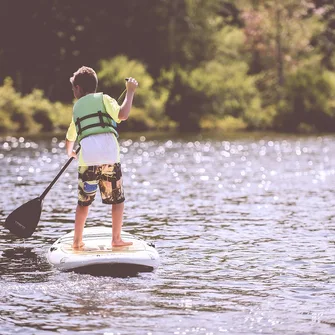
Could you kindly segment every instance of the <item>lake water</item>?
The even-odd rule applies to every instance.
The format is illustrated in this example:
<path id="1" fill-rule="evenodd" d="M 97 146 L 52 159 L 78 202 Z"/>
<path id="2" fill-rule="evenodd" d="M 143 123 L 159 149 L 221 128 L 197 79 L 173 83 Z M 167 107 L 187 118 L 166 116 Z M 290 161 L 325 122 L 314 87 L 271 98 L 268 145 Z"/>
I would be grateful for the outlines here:
<path id="1" fill-rule="evenodd" d="M 98 277 L 60 272 L 50 266 L 45 257 L 47 249 L 58 238 L 73 229 L 74 211 L 76 204 L 76 162 L 72 163 L 46 197 L 40 223 L 34 235 L 27 240 L 15 239 L 3 228 L 0 235 L 0 334 L 11 334 L 182 334 L 335 334 L 335 136 L 320 136 L 254 135 L 234 136 L 191 136 L 182 138 L 146 137 L 121 138 L 121 146 L 126 203 L 124 230 L 154 243 L 161 257 L 161 266 L 154 272 L 127 278 Z M 56 139 L 40 139 L 7 137 L 0 140 L 1 185 L 0 204 L 0 218 L 2 225 L 9 213 L 25 202 L 40 195 L 67 160 L 63 141 Z M 98 196 L 90 211 L 87 226 L 110 226 L 109 206 L 102 205 Z"/>

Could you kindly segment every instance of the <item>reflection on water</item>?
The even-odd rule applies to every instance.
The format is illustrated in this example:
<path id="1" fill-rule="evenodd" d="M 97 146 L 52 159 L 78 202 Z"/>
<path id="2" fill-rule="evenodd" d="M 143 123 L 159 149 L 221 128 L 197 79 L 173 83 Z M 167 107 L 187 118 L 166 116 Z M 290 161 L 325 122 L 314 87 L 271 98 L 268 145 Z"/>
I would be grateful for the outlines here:
<path id="1" fill-rule="evenodd" d="M 1 334 L 53 333 L 116 334 L 259 334 L 335 334 L 334 286 L 335 270 L 334 259 L 335 249 L 334 214 L 335 148 L 333 136 L 301 136 L 265 135 L 227 137 L 192 136 L 181 138 L 154 137 L 150 136 L 120 140 L 126 196 L 125 229 L 141 238 L 154 242 L 161 256 L 162 266 L 155 272 L 127 278 L 94 277 L 72 273 L 62 273 L 49 266 L 45 258 L 46 250 L 57 238 L 73 229 L 74 211 L 76 204 L 76 163 L 72 164 L 52 189 L 45 199 L 40 223 L 34 236 L 24 241 L 10 236 L 6 230 L 1 230 L 0 241 Z M 8 137 L 0 141 L 1 182 L 0 217 L 2 224 L 10 212 L 23 203 L 41 194 L 67 160 L 64 151 L 64 142 L 57 139 L 31 139 Z M 110 226 L 110 209 L 97 199 L 90 211 L 88 226 Z"/>
<path id="2" fill-rule="evenodd" d="M 0 268 L 1 278 L 6 281 L 10 281 L 13 280 L 17 282 L 38 282 L 47 280 L 48 272 L 50 269 L 50 265 L 46 261 L 43 256 L 36 253 L 32 247 L 24 247 L 20 246 L 18 247 L 10 248 L 6 248 L 2 250 L 0 258 Z"/>

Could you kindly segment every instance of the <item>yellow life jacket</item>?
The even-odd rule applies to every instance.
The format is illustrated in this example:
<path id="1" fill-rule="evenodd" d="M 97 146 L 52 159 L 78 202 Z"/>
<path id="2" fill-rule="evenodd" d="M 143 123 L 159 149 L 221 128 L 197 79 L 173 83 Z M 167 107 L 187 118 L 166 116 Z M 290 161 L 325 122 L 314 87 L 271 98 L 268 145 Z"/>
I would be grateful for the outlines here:
<path id="1" fill-rule="evenodd" d="M 103 102 L 103 93 L 93 93 L 85 96 L 81 98 L 74 104 L 73 111 L 73 119 L 75 123 L 77 134 L 77 141 L 80 142 L 84 138 L 88 136 L 97 134 L 106 133 L 114 133 L 117 138 L 118 134 L 116 130 L 117 124 L 113 119 L 107 112 L 105 106 Z"/>

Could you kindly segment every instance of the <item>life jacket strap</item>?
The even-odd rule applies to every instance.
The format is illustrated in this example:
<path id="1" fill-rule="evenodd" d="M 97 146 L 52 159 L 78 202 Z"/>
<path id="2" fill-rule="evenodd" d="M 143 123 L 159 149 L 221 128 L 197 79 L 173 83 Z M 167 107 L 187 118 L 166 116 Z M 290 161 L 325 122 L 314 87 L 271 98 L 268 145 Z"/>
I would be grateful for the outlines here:
<path id="1" fill-rule="evenodd" d="M 101 127 L 105 128 L 105 124 L 102 116 L 102 112 L 100 111 L 97 112 L 99 118 L 100 124 Z"/>
<path id="2" fill-rule="evenodd" d="M 80 123 L 81 119 L 78 117 L 76 120 L 75 124 L 76 124 L 78 131 L 77 129 L 77 133 L 79 136 L 82 132 L 81 124 Z"/>
<path id="3" fill-rule="evenodd" d="M 106 122 L 103 118 L 103 116 L 113 121 L 113 119 L 108 113 L 104 114 L 100 111 L 99 111 L 96 113 L 90 114 L 82 117 L 78 117 L 75 122 L 76 125 L 78 130 L 77 133 L 78 137 L 79 136 L 83 133 L 82 132 L 90 128 L 98 127 L 100 126 L 104 128 L 107 126 L 112 127 L 115 129 L 115 125 L 114 127 L 113 122 L 111 124 Z M 99 119 L 99 123 L 96 123 L 88 125 L 84 127 L 81 126 L 81 122 L 85 120 L 94 117 L 98 117 Z"/>

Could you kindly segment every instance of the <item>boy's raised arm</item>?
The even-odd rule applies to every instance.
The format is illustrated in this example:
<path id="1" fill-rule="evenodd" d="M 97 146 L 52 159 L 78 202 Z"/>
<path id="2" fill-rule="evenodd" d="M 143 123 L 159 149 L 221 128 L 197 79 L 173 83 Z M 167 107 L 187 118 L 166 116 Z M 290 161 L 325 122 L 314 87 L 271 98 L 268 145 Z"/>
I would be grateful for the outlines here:
<path id="1" fill-rule="evenodd" d="M 138 83 L 134 78 L 130 77 L 127 82 L 126 84 L 127 92 L 125 96 L 125 98 L 121 106 L 118 116 L 120 120 L 127 120 L 128 116 L 129 116 L 132 104 L 135 91 L 138 85 Z"/>

